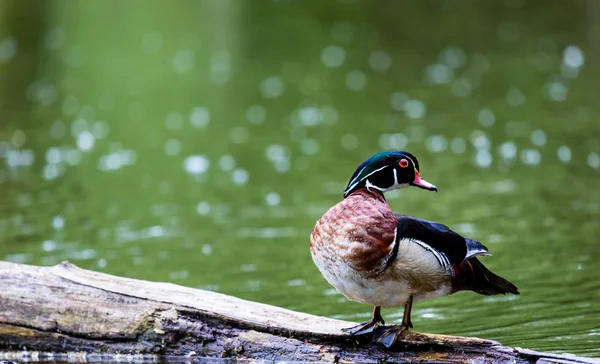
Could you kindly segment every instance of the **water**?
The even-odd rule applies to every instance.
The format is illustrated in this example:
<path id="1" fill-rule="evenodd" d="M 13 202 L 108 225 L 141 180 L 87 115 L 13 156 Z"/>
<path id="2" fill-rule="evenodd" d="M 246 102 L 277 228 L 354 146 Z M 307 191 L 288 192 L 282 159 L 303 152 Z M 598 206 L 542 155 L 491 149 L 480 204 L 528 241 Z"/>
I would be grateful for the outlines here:
<path id="1" fill-rule="evenodd" d="M 86 268 L 139 279 L 173 282 L 321 315 L 359 321 L 368 317 L 372 308 L 348 301 L 329 287 L 311 261 L 307 239 L 317 218 L 338 200 L 353 169 L 368 156 L 385 148 L 406 149 L 418 156 L 424 177 L 440 188 L 438 195 L 412 188 L 387 194 L 393 210 L 443 222 L 464 234 L 485 243 L 494 255 L 484 263 L 519 286 L 521 297 L 483 297 L 469 292 L 417 304 L 412 316 L 417 331 L 483 337 L 530 349 L 600 356 L 600 252 L 598 245 L 600 206 L 600 126 L 597 120 L 599 13 L 596 1 L 528 3 L 516 0 L 472 3 L 447 1 L 414 2 L 344 1 L 302 3 L 280 0 L 252 3 L 225 1 L 186 2 L 156 7 L 120 2 L 71 3 L 50 1 L 34 6 L 26 2 L 0 2 L 0 258 L 14 262 L 52 265 L 66 259 Z M 402 309 L 383 311 L 388 321 L 401 319 Z"/>

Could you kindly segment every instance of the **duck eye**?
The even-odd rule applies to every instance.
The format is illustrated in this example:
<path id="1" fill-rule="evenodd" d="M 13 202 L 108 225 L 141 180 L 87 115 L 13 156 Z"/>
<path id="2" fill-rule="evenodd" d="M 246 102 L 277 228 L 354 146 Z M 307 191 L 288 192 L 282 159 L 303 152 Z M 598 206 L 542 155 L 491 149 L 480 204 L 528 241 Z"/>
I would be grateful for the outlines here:
<path id="1" fill-rule="evenodd" d="M 403 168 L 407 168 L 409 165 L 409 163 L 407 159 L 401 159 L 399 162 L 399 166 Z"/>

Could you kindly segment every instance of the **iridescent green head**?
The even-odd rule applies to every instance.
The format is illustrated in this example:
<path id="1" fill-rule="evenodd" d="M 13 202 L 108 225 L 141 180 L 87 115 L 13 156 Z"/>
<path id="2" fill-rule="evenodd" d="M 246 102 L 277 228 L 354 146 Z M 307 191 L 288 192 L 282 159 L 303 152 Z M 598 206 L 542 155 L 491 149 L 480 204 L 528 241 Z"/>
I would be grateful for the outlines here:
<path id="1" fill-rule="evenodd" d="M 402 151 L 386 151 L 375 154 L 360 164 L 352 176 L 344 192 L 344 197 L 348 196 L 353 192 L 362 188 L 374 189 L 382 192 L 411 186 L 416 186 L 428 190 L 437 192 L 437 187 L 421 178 L 419 170 L 419 164 L 417 158 L 408 152 Z"/>

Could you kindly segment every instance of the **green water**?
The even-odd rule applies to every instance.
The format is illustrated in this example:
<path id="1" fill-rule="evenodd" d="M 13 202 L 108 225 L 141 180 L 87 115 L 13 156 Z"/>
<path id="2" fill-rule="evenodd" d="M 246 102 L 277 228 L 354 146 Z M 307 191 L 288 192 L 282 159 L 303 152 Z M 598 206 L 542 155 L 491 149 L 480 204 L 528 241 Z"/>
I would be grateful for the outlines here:
<path id="1" fill-rule="evenodd" d="M 517 284 L 522 296 L 488 297 L 467 293 L 417 304 L 412 317 L 417 331 L 477 336 L 532 349 L 600 356 L 600 223 L 600 134 L 598 90 L 600 79 L 600 7 L 596 1 L 413 1 L 281 1 L 125 2 L 2 1 L 0 10 L 0 259 L 29 264 L 52 265 L 67 259 L 80 266 L 113 274 L 208 289 L 309 313 L 359 321 L 368 317 L 372 308 L 348 301 L 330 288 L 311 261 L 307 240 L 317 218 L 340 199 L 348 178 L 362 160 L 383 149 L 406 149 L 419 157 L 423 177 L 440 187 L 437 194 L 412 188 L 387 194 L 393 210 L 443 222 L 465 235 L 484 242 L 495 256 L 483 259 L 488 267 Z M 388 321 L 401 319 L 402 309 L 383 311 Z"/>

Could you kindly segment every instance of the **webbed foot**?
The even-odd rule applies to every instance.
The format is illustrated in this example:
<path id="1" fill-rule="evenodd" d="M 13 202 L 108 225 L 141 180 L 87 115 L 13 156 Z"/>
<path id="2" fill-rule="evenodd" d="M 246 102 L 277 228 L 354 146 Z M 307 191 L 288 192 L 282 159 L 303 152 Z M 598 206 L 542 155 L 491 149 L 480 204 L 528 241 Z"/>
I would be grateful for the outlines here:
<path id="1" fill-rule="evenodd" d="M 402 335 L 405 332 L 410 328 L 407 325 L 403 324 L 401 325 L 396 325 L 388 327 L 382 330 L 379 336 L 375 337 L 378 333 L 376 332 L 374 336 L 374 341 L 383 345 L 387 348 L 391 348 Z"/>
<path id="2" fill-rule="evenodd" d="M 342 329 L 342 331 L 347 333 L 351 335 L 352 336 L 358 336 L 370 333 L 372 333 L 374 329 L 383 323 L 377 322 L 376 320 L 372 319 L 371 320 L 349 328 Z"/>
<path id="3" fill-rule="evenodd" d="M 380 313 L 380 306 L 375 306 L 372 319 L 368 321 L 352 327 L 343 329 L 341 330 L 353 336 L 358 336 L 367 334 L 371 333 L 378 327 L 385 324 L 385 323 Z"/>

